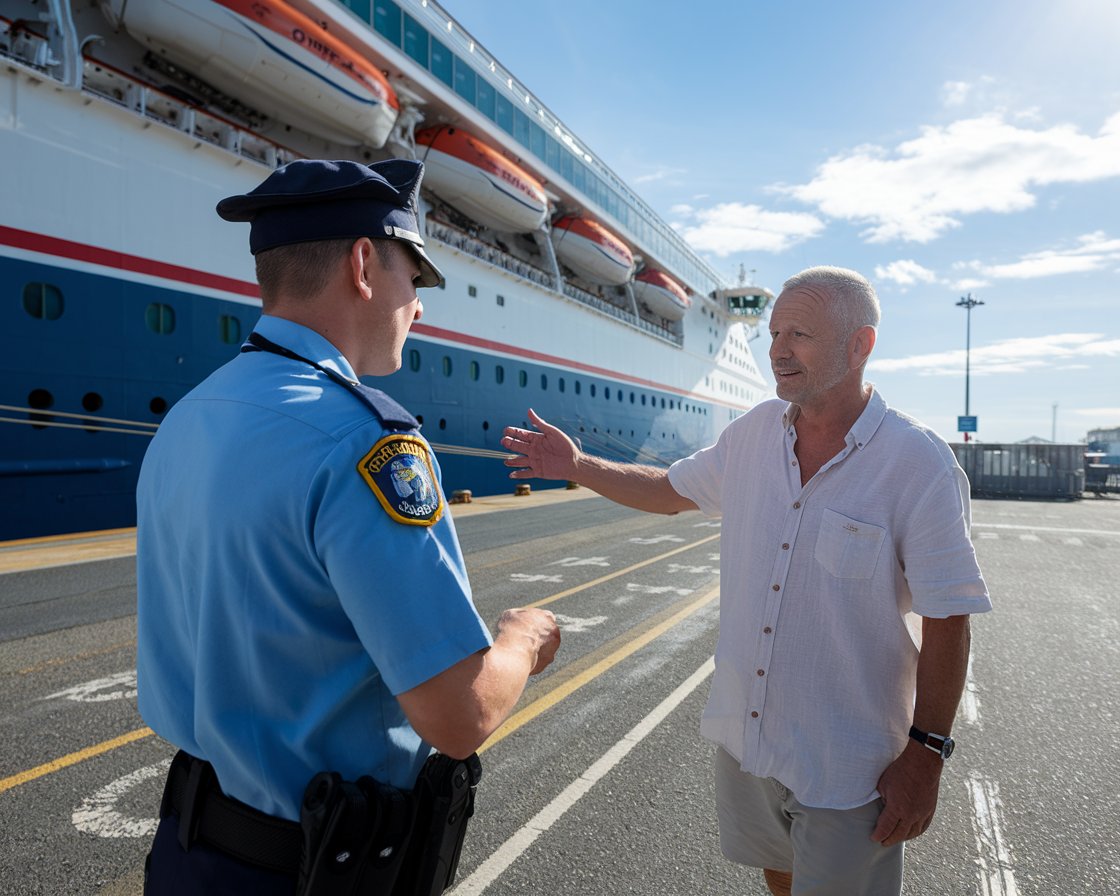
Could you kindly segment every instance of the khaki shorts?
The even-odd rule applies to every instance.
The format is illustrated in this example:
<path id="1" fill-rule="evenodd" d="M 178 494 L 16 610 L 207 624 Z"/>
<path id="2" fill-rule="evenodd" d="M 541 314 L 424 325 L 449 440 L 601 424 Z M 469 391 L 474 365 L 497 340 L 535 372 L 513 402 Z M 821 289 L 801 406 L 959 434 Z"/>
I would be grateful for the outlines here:
<path id="1" fill-rule="evenodd" d="M 793 874 L 792 896 L 898 896 L 901 891 L 904 845 L 885 847 L 870 839 L 881 809 L 880 799 L 848 811 L 803 806 L 790 791 L 773 779 L 759 778 L 742 771 L 737 760 L 720 747 L 715 756 L 715 788 L 722 854 L 733 862 Z"/>

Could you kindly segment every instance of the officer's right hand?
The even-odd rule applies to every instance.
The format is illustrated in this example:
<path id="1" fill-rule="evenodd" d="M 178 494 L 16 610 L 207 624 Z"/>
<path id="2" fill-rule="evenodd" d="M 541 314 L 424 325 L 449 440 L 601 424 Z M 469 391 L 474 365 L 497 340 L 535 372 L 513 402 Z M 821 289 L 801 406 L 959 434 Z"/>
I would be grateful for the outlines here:
<path id="1" fill-rule="evenodd" d="M 497 624 L 499 636 L 521 636 L 535 655 L 536 659 L 529 675 L 535 675 L 551 664 L 560 645 L 561 637 L 559 628 L 554 615 L 549 611 L 536 608 L 518 608 L 504 611 Z"/>

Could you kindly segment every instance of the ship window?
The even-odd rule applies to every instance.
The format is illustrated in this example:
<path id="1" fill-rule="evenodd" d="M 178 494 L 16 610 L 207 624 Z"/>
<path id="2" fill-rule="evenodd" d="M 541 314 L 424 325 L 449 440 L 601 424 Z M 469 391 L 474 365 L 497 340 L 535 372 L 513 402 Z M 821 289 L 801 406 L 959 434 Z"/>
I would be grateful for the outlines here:
<path id="1" fill-rule="evenodd" d="M 526 371 L 520 369 L 518 378 L 520 387 L 526 387 L 528 378 Z"/>
<path id="2" fill-rule="evenodd" d="M 469 376 L 472 381 L 477 381 L 480 377 L 480 366 L 478 361 L 472 360 L 469 366 Z"/>
<path id="3" fill-rule="evenodd" d="M 402 22 L 401 11 L 397 4 L 388 0 L 375 0 L 373 14 L 373 22 L 375 29 L 397 47 L 402 46 L 401 28 Z"/>
<path id="4" fill-rule="evenodd" d="M 226 344 L 233 344 L 238 343 L 241 339 L 241 325 L 240 321 L 237 317 L 230 315 L 221 315 L 219 318 L 219 336 L 222 342 Z"/>
<path id="5" fill-rule="evenodd" d="M 558 379 L 558 389 L 561 393 L 565 392 L 565 381 L 562 377 Z"/>
<path id="6" fill-rule="evenodd" d="M 91 392 L 85 394 L 82 399 L 82 406 L 85 411 L 92 413 L 98 411 L 103 405 L 103 401 L 102 396 L 97 393 Z"/>
<path id="7" fill-rule="evenodd" d="M 644 406 L 646 405 L 646 395 L 642 393 L 641 398 L 641 405 Z"/>
<path id="8" fill-rule="evenodd" d="M 409 367 L 412 372 L 419 372 L 421 365 L 421 356 L 419 350 L 415 349 L 410 349 L 409 354 Z"/>
<path id="9" fill-rule="evenodd" d="M 403 47 L 407 55 L 419 63 L 427 70 L 429 64 L 429 36 L 427 30 L 405 12 L 404 16 Z"/>
<path id="10" fill-rule="evenodd" d="M 484 79 L 480 78 L 477 84 L 477 93 L 475 101 L 475 106 L 483 115 L 492 120 L 495 118 L 495 105 L 496 93 L 494 87 Z"/>
<path id="11" fill-rule="evenodd" d="M 519 109 L 515 109 L 513 113 L 513 135 L 515 139 L 524 146 L 528 146 L 529 142 L 529 134 L 530 122 L 528 116 Z"/>
<path id="12" fill-rule="evenodd" d="M 604 396 L 605 400 L 610 400 L 611 397 L 610 388 L 605 386 L 604 391 Z"/>
<path id="13" fill-rule="evenodd" d="M 542 373 L 540 379 L 541 387 L 542 391 L 547 390 L 548 384 L 547 375 Z"/>
<path id="14" fill-rule="evenodd" d="M 504 382 L 504 367 L 501 365 L 496 365 L 495 370 L 495 379 L 496 383 L 501 384 Z"/>
<path id="15" fill-rule="evenodd" d="M 451 377 L 453 367 L 451 358 L 448 356 L 443 356 L 442 361 L 442 370 L 445 377 Z"/>
<path id="16" fill-rule="evenodd" d="M 168 403 L 164 398 L 156 396 L 150 400 L 149 407 L 151 413 L 158 416 L 164 414 L 168 408 Z"/>
<path id="17" fill-rule="evenodd" d="M 631 405 L 635 403 L 635 393 L 631 391 L 629 397 Z"/>
<path id="18" fill-rule="evenodd" d="M 174 310 L 171 306 L 164 303 L 150 303 L 145 312 L 146 325 L 152 332 L 162 335 L 172 334 L 175 328 L 175 315 Z"/>
<path id="19" fill-rule="evenodd" d="M 341 0 L 342 4 L 350 9 L 354 12 L 366 23 L 370 23 L 370 0 Z"/>
<path id="20" fill-rule="evenodd" d="M 471 297 L 477 297 L 477 288 L 473 285 L 468 285 L 468 295 Z"/>
<path id="21" fill-rule="evenodd" d="M 573 181 L 573 173 L 575 162 L 571 153 L 561 148 L 560 163 L 560 172 L 562 176 L 569 181 Z"/>
<path id="22" fill-rule="evenodd" d="M 56 320 L 62 315 L 64 307 L 63 295 L 57 287 L 46 283 L 31 282 L 24 285 L 22 300 L 25 311 L 34 318 L 42 320 Z"/>
<path id="23" fill-rule="evenodd" d="M 505 300 L 503 295 L 496 295 L 496 305 L 504 307 Z"/>
<path id="24" fill-rule="evenodd" d="M 453 86 L 453 63 L 454 57 L 450 49 L 433 36 L 430 40 L 431 50 L 430 71 L 440 80 L 449 86 Z"/>
<path id="25" fill-rule="evenodd" d="M 506 97 L 500 94 L 496 96 L 495 119 L 496 123 L 506 132 L 512 134 L 513 132 L 513 106 L 511 101 Z"/>
<path id="26" fill-rule="evenodd" d="M 574 382 L 574 388 L 575 394 L 579 395 L 581 392 L 581 382 L 578 380 Z"/>
<path id="27" fill-rule="evenodd" d="M 596 393 L 596 386 L 593 382 L 590 386 L 590 395 L 592 398 L 595 397 Z"/>
<path id="28" fill-rule="evenodd" d="M 445 418 L 441 418 L 438 425 L 440 430 L 446 430 L 447 422 Z"/>
<path id="29" fill-rule="evenodd" d="M 456 56 L 454 60 L 454 88 L 457 93 L 473 105 L 476 99 L 476 89 L 477 77 L 474 71 L 461 59 Z"/>
<path id="30" fill-rule="evenodd" d="M 51 392 L 42 388 L 32 390 L 28 396 L 27 402 L 30 407 L 40 411 L 48 409 L 53 405 L 53 396 Z M 42 429 L 55 418 L 51 414 L 29 413 L 28 417 L 32 424 L 32 429 Z"/>
<path id="31" fill-rule="evenodd" d="M 538 125 L 534 123 L 530 123 L 529 128 L 529 146 L 531 151 L 539 158 L 544 158 L 546 154 L 546 136 L 544 130 Z"/>
<path id="32" fill-rule="evenodd" d="M 562 151 L 559 143 L 553 138 L 545 134 L 545 163 L 555 171 L 560 171 L 560 159 Z"/>
<path id="33" fill-rule="evenodd" d="M 483 431 L 488 431 L 490 427 L 490 425 L 488 421 L 483 421 L 482 426 Z"/>

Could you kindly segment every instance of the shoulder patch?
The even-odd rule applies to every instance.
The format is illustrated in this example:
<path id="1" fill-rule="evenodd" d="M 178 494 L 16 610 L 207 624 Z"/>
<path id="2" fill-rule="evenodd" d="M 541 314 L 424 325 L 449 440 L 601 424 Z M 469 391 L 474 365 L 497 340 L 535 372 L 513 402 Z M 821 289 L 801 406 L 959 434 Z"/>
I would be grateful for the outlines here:
<path id="1" fill-rule="evenodd" d="M 441 518 L 444 508 L 443 497 L 437 482 L 427 443 L 420 437 L 402 434 L 393 434 L 380 439 L 359 462 L 356 468 L 387 513 L 397 522 L 411 525 L 432 526 Z"/>

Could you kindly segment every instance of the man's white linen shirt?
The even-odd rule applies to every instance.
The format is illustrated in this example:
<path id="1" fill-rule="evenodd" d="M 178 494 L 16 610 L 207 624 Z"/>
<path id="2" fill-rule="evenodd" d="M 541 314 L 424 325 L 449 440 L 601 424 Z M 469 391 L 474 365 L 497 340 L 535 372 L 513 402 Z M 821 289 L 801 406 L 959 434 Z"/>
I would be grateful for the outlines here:
<path id="1" fill-rule="evenodd" d="M 803 486 L 795 449 L 797 407 L 780 400 L 766 401 L 728 425 L 715 444 L 675 463 L 668 471 L 671 485 L 708 515 L 723 517 L 721 547 L 721 617 L 712 690 L 701 724 L 701 735 L 725 748 L 752 775 L 777 779 L 805 805 L 839 809 L 854 808 L 876 799 L 878 776 L 905 748 L 913 713 L 922 616 L 939 618 L 990 611 L 991 605 L 970 539 L 969 483 L 947 444 L 921 424 L 890 408 L 876 391 L 847 435 L 845 447 Z"/>

